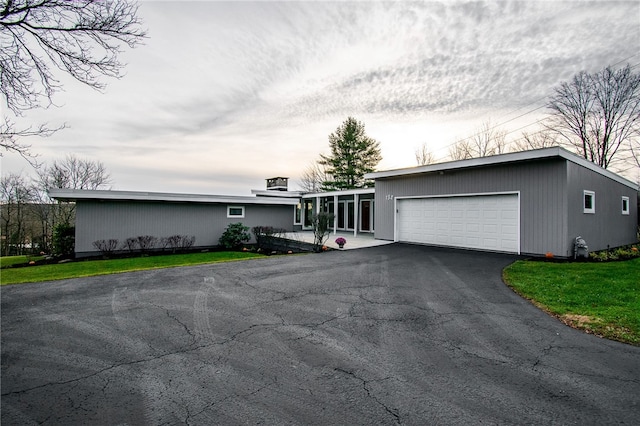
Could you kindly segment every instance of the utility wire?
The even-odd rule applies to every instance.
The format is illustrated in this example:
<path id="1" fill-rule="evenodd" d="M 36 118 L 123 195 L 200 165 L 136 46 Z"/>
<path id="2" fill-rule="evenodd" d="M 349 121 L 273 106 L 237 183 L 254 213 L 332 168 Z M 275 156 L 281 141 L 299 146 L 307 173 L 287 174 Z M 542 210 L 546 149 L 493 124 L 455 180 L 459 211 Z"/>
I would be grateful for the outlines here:
<path id="1" fill-rule="evenodd" d="M 535 108 L 529 110 L 517 116 L 496 124 L 489 128 L 477 132 L 467 137 L 459 139 L 434 151 L 437 152 L 447 149 L 461 142 L 470 140 L 486 132 L 490 132 L 510 122 L 539 110 L 547 107 L 546 103 Z M 506 117 L 523 109 L 547 99 L 550 96 L 546 95 L 531 102 L 522 107 L 502 115 L 498 118 Z M 505 136 L 512 133 L 530 126 L 541 123 L 545 119 L 540 119 L 514 130 L 509 131 L 505 133 Z M 636 53 L 621 60 L 607 67 L 614 67 L 627 61 L 630 59 L 640 55 L 640 53 Z M 508 142 L 504 145 L 510 145 L 524 138 L 518 138 L 518 139 Z M 638 67 L 640 63 L 630 65 L 631 70 Z M 603 71 L 606 67 L 599 70 Z"/>

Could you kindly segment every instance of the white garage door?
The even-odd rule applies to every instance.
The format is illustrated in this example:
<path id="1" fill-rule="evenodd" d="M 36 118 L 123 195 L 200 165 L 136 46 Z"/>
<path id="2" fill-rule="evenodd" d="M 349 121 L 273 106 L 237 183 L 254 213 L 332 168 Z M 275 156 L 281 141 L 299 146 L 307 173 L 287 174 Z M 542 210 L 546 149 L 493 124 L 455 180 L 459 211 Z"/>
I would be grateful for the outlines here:
<path id="1" fill-rule="evenodd" d="M 497 251 L 519 253 L 519 202 L 517 193 L 506 195 L 492 195 L 403 199 L 397 199 L 397 241 Z"/>

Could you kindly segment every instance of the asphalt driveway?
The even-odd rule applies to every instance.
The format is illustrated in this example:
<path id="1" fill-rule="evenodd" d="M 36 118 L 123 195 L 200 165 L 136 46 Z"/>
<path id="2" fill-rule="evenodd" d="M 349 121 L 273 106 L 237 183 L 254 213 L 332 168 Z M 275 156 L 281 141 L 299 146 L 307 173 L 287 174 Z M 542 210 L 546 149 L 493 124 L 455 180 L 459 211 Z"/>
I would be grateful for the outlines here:
<path id="1" fill-rule="evenodd" d="M 640 348 L 600 339 L 566 327 L 520 298 L 501 283 L 501 269 L 516 258 L 512 256 L 396 244 L 366 249 L 301 256 L 276 257 L 240 262 L 5 287 L 1 291 L 1 379 L 2 425 L 139 424 L 323 424 L 636 424 L 640 418 Z"/>

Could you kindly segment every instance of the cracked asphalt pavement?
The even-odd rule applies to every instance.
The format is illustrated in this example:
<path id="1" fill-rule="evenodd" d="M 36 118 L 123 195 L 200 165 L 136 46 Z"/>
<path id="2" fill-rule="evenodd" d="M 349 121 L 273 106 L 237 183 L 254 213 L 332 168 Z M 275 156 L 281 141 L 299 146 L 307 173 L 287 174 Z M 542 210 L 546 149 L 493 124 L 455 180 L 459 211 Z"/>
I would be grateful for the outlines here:
<path id="1" fill-rule="evenodd" d="M 273 257 L 247 261 L 3 287 L 1 305 L 1 412 L 3 425 L 60 425 L 83 424 L 136 425 L 189 424 L 394 425 L 455 424 L 637 424 L 640 417 L 640 348 L 605 340 L 571 329 L 520 298 L 501 282 L 501 269 L 515 260 L 515 256 L 396 244 L 374 248 L 299 256 Z"/>

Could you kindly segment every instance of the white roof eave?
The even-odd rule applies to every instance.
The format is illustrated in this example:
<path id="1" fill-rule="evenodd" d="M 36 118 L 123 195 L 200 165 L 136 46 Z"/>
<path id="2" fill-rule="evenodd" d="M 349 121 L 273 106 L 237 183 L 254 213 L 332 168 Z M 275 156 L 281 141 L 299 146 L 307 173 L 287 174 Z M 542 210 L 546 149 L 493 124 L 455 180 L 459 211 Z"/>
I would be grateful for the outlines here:
<path id="1" fill-rule="evenodd" d="M 358 195 L 369 194 L 375 194 L 375 188 L 371 188 L 365 188 L 344 190 L 323 192 L 313 193 L 306 193 L 301 197 L 307 199 L 310 198 L 324 197 L 341 196 Z"/>
<path id="2" fill-rule="evenodd" d="M 296 205 L 299 199 L 271 197 L 237 196 L 211 195 L 189 194 L 164 193 L 129 191 L 93 190 L 59 189 L 50 189 L 49 192 L 50 197 L 61 200 L 72 201 L 90 200 L 131 201 L 168 202 L 197 203 L 245 204 L 280 205 Z"/>
<path id="3" fill-rule="evenodd" d="M 638 185 L 617 174 L 603 168 L 560 147 L 551 147 L 542 149 L 526 151 L 462 160 L 439 163 L 430 165 L 384 171 L 369 173 L 364 176 L 365 179 L 381 179 L 413 175 L 426 173 L 441 172 L 453 170 L 510 163 L 530 160 L 534 160 L 557 157 L 573 162 L 622 184 L 638 190 Z"/>

